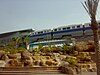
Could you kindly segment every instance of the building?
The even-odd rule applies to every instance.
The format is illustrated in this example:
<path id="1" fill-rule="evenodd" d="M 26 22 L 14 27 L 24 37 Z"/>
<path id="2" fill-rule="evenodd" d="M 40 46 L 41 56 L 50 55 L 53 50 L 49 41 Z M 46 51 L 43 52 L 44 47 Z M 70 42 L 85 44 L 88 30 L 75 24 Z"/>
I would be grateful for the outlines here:
<path id="1" fill-rule="evenodd" d="M 13 39 L 11 38 L 18 37 L 20 36 L 21 37 L 28 35 L 29 35 L 33 32 L 35 31 L 31 29 L 24 29 L 26 30 L 22 30 L 10 32 L 0 34 L 0 43 L 8 43 Z"/>

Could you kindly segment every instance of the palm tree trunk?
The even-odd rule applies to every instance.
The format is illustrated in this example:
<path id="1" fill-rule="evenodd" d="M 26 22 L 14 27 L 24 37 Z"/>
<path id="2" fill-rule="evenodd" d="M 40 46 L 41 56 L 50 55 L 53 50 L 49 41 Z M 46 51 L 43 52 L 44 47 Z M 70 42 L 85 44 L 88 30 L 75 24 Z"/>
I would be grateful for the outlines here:
<path id="1" fill-rule="evenodd" d="M 98 28 L 98 24 L 96 20 L 92 20 L 91 23 L 93 25 L 91 25 L 93 32 L 94 40 L 95 52 L 96 63 L 97 69 L 97 75 L 99 75 L 100 73 L 100 55 L 99 42 L 99 37 Z"/>
<path id="2" fill-rule="evenodd" d="M 95 51 L 95 55 L 96 57 L 95 56 L 96 60 L 97 72 L 97 75 L 100 75 L 100 55 L 99 42 L 99 35 L 98 28 L 98 24 L 96 20 L 96 13 L 99 1 L 100 0 L 86 0 L 83 5 L 83 2 L 82 4 L 83 6 L 87 12 L 91 19 L 91 27 L 93 32 L 94 40 Z M 85 4 L 85 5 L 84 6 L 84 4 Z"/>

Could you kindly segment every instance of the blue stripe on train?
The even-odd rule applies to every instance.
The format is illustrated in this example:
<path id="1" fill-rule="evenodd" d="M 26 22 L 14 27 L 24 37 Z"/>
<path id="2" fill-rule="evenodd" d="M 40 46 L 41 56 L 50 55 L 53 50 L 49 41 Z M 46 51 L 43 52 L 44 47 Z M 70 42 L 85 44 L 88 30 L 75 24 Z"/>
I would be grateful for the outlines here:
<path id="1" fill-rule="evenodd" d="M 68 32 L 72 32 L 85 30 L 90 30 L 91 28 L 92 27 L 88 27 L 86 28 L 81 28 L 75 29 L 65 30 L 53 32 L 44 33 L 38 34 L 36 34 L 30 37 L 42 36 L 52 34 L 64 33 Z"/>

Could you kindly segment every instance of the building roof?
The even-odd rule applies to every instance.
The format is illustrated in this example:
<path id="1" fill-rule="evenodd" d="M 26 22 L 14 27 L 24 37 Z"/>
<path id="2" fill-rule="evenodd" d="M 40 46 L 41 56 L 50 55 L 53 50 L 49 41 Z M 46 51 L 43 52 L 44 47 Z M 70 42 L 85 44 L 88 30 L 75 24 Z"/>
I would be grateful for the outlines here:
<path id="1" fill-rule="evenodd" d="M 10 33 L 6 33 L 0 34 L 0 38 L 6 37 L 12 35 L 16 33 L 17 32 L 8 32 Z"/>
<path id="2" fill-rule="evenodd" d="M 9 32 L 0 34 L 0 38 L 6 37 L 14 34 L 18 32 L 22 33 L 27 32 L 31 32 L 35 30 L 29 29 L 24 29 L 26 30 L 21 30 Z"/>

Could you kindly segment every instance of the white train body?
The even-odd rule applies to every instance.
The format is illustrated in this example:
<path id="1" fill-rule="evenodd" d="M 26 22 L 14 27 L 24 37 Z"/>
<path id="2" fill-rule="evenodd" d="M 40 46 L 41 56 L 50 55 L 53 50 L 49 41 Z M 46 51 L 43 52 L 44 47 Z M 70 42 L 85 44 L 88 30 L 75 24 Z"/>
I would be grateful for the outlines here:
<path id="1" fill-rule="evenodd" d="M 30 40 L 34 41 L 32 42 L 36 41 L 47 40 L 51 39 L 51 34 L 52 30 L 50 29 L 46 29 L 48 30 L 35 31 L 31 36 Z"/>
<path id="2" fill-rule="evenodd" d="M 53 37 L 54 39 L 59 38 L 65 38 L 75 36 L 82 36 L 83 31 L 78 29 L 82 28 L 84 27 L 80 24 L 78 25 L 71 25 L 62 27 L 56 28 L 53 29 Z"/>
<path id="3" fill-rule="evenodd" d="M 55 39 L 69 38 L 74 37 L 90 36 L 93 35 L 92 28 L 91 30 L 90 23 L 84 23 L 86 24 L 81 24 L 69 25 L 56 28 L 52 29 L 53 30 L 49 29 L 38 31 L 36 31 L 31 35 L 30 39 L 32 42 L 37 41 L 41 41 Z M 100 21 L 98 22 L 99 26 L 99 33 L 100 31 Z"/>

